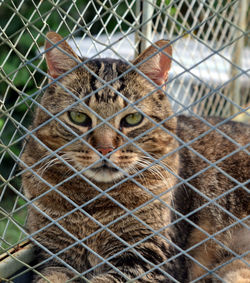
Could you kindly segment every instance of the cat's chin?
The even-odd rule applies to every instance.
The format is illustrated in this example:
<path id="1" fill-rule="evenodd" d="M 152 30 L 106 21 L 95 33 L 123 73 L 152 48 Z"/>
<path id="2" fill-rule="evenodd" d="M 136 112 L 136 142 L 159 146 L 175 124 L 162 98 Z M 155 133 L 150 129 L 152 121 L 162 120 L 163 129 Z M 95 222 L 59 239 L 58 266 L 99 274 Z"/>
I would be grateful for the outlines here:
<path id="1" fill-rule="evenodd" d="M 91 169 L 84 171 L 84 175 L 90 179 L 96 182 L 105 183 L 112 183 L 121 179 L 124 177 L 124 174 L 120 171 L 114 168 L 98 168 L 96 169 Z"/>

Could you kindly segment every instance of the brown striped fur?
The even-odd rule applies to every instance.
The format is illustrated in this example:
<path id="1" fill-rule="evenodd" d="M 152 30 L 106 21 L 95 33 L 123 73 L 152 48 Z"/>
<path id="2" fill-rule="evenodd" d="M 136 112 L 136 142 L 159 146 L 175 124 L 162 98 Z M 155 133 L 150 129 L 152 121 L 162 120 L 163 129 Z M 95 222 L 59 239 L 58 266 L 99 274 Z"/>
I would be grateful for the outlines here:
<path id="1" fill-rule="evenodd" d="M 75 282 L 127 282 L 136 278 L 134 282 L 172 282 L 168 274 L 180 282 L 187 282 L 196 278 L 203 274 L 204 270 L 187 257 L 177 256 L 175 260 L 168 260 L 178 252 L 168 240 L 175 241 L 182 249 L 186 249 L 206 238 L 206 234 L 196 229 L 185 220 L 179 221 L 177 225 L 171 227 L 171 218 L 178 219 L 170 210 L 171 203 L 181 214 L 187 214 L 207 202 L 198 193 L 193 191 L 191 185 L 211 199 L 232 188 L 235 184 L 215 168 L 211 168 L 182 185 L 173 192 L 172 187 L 178 182 L 177 175 L 185 179 L 207 167 L 207 163 L 186 147 L 176 150 L 181 143 L 177 142 L 176 135 L 186 143 L 211 128 L 195 118 L 181 116 L 176 118 L 173 114 L 168 100 L 161 88 L 155 88 L 166 81 L 171 62 L 171 48 L 167 41 L 162 40 L 150 47 L 130 64 L 120 60 L 79 58 L 62 38 L 54 32 L 47 33 L 46 54 L 50 85 L 41 99 L 42 108 L 38 107 L 32 127 L 34 134 L 29 137 L 22 159 L 28 168 L 23 175 L 23 184 L 25 195 L 35 204 L 29 208 L 28 228 L 34 239 L 44 247 L 39 251 L 38 262 L 49 259 L 37 269 L 40 273 L 53 283 L 65 282 L 71 279 Z M 214 130 L 189 145 L 213 163 L 238 147 Z M 188 218 L 210 234 L 220 231 L 235 220 L 213 204 L 209 205 Z M 196 259 L 209 269 L 215 268 L 232 256 L 211 239 L 187 252 Z M 247 182 L 249 171 L 249 160 L 245 152 L 239 151 L 217 165 L 240 182 Z M 248 214 L 249 205 L 245 188 L 239 188 L 216 201 L 241 220 Z M 238 224 L 215 237 L 237 253 L 244 253 L 249 245 L 248 231 L 242 225 Z M 248 272 L 243 262 L 235 260 L 215 272 L 227 282 L 241 282 Z M 219 128 L 240 144 L 245 145 L 249 138 L 249 127 L 235 123 L 227 123 Z M 132 127 L 125 127 L 122 123 L 125 116 L 142 110 L 145 115 L 141 123 Z M 87 114 L 91 120 L 91 126 L 84 126 L 74 123 L 69 117 L 68 110 Z M 106 156 L 105 162 L 95 150 L 99 150 L 112 149 Z M 47 282 L 42 277 L 37 275 L 33 282 Z M 161 164 L 152 164 L 153 160 L 163 157 Z M 241 243 L 236 240 L 241 230 L 243 235 Z M 215 125 L 218 121 L 212 118 L 208 122 Z M 139 172 L 132 180 L 126 177 Z M 137 65 L 138 70 L 131 69 L 132 64 Z M 141 73 L 149 77 L 153 82 L 149 82 Z M 162 126 L 155 127 L 155 123 L 162 122 Z M 58 253 L 56 257 L 49 257 L 51 253 Z M 61 40 L 59 47 L 52 46 Z M 59 48 L 63 49 L 70 55 L 64 54 Z M 108 123 L 103 123 L 101 119 L 108 119 Z M 157 52 L 157 48 L 162 48 L 163 52 Z M 103 259 L 107 259 L 109 263 L 103 263 Z M 85 274 L 78 277 L 77 272 Z M 204 282 L 210 282 L 207 276 Z M 52 219 L 57 221 L 50 225 Z M 144 97 L 150 91 L 151 95 Z M 117 170 L 115 164 L 122 170 Z M 58 78 L 58 82 L 51 81 Z M 104 86 L 105 81 L 110 83 Z M 137 109 L 131 104 L 135 103 Z"/>

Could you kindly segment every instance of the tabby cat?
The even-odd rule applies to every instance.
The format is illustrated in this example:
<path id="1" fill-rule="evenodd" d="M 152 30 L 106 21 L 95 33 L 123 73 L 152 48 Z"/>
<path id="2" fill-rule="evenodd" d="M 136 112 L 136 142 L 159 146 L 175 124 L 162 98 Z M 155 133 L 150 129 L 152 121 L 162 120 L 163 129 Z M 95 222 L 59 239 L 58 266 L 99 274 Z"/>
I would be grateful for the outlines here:
<path id="1" fill-rule="evenodd" d="M 33 282 L 105 282 L 188 282 L 196 279 L 200 282 L 249 282 L 250 272 L 247 268 L 246 252 L 249 248 L 250 237 L 247 228 L 247 215 L 249 211 L 249 202 L 247 192 L 247 183 L 249 176 L 249 160 L 247 152 L 250 130 L 247 125 L 233 122 L 225 123 L 218 118 L 201 119 L 174 115 L 164 89 L 171 63 L 172 50 L 168 41 L 160 40 L 148 48 L 131 63 L 113 59 L 97 59 L 79 58 L 63 38 L 55 32 L 48 32 L 45 47 L 49 78 L 49 85 L 41 100 L 41 106 L 37 108 L 30 134 L 22 158 L 25 170 L 23 174 L 23 186 L 26 197 L 32 201 L 29 209 L 28 228 L 34 242 L 38 247 L 36 273 Z"/>

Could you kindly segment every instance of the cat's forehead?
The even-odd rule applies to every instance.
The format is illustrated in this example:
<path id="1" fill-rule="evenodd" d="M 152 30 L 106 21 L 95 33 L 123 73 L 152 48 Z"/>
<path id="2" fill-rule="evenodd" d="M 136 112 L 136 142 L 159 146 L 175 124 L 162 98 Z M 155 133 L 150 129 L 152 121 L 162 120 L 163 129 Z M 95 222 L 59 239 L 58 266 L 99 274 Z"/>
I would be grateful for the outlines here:
<path id="1" fill-rule="evenodd" d="M 80 109 L 85 106 L 89 107 L 101 116 L 105 118 L 113 115 L 123 109 L 131 106 L 143 96 L 146 89 L 145 83 L 143 84 L 139 83 L 140 77 L 132 70 L 130 70 L 130 65 L 122 60 L 106 58 L 89 60 L 83 59 L 84 65 L 75 71 L 63 78 L 62 83 L 65 88 L 63 92 L 67 101 L 64 104 L 65 107 L 70 103 L 74 104 L 77 99 L 76 97 L 80 98 L 79 110 L 84 111 L 84 109 Z M 77 97 L 72 96 L 70 92 L 64 91 L 68 89 Z M 140 108 L 143 101 L 136 105 Z M 63 89 L 59 88 L 58 95 Z"/>
<path id="2" fill-rule="evenodd" d="M 87 61 L 77 73 L 77 76 L 71 75 L 75 78 L 72 80 L 67 80 L 66 85 L 70 84 L 70 87 L 77 88 L 77 96 L 84 100 L 85 104 L 91 107 L 102 104 L 116 105 L 120 104 L 120 106 L 124 107 L 126 103 L 122 97 L 129 96 L 127 91 L 127 95 L 124 95 L 123 91 L 125 88 L 128 89 L 128 72 L 127 72 L 129 65 L 121 60 L 106 58 L 101 59 L 96 59 Z"/>
<path id="3" fill-rule="evenodd" d="M 91 71 L 87 70 L 89 72 L 88 76 L 89 78 L 88 82 L 89 92 L 92 92 L 91 98 L 85 102 L 91 105 L 89 106 L 94 107 L 94 105 L 107 104 L 111 106 L 116 104 L 122 104 L 122 100 L 119 94 L 123 88 L 124 90 L 125 84 L 123 74 L 127 68 L 127 64 L 123 61 L 114 59 L 105 58 L 103 59 L 97 59 L 90 61 L 87 65 Z"/>
<path id="4" fill-rule="evenodd" d="M 123 75 L 124 71 L 126 71 L 128 67 L 128 64 L 122 60 L 109 58 L 97 58 L 99 59 L 94 59 L 89 61 L 85 64 L 85 68 L 93 75 L 96 77 L 95 75 L 97 75 L 100 80 L 104 79 L 107 83 L 108 82 L 113 79 L 114 80 L 122 75 Z"/>

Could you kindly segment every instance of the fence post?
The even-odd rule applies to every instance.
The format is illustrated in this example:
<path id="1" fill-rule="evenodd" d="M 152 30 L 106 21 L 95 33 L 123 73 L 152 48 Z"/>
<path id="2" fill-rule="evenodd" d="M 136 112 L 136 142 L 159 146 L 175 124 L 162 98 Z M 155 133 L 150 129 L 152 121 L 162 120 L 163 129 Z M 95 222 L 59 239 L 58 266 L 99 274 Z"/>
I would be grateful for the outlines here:
<path id="1" fill-rule="evenodd" d="M 232 100 L 234 102 L 238 105 L 241 105 L 241 85 L 240 78 L 234 79 L 235 76 L 238 75 L 239 70 L 237 69 L 232 65 L 231 64 L 230 77 L 232 79 L 229 96 Z M 232 53 L 232 63 L 236 65 L 241 67 L 242 65 L 242 53 L 244 45 L 244 41 L 245 37 L 243 36 L 238 40 L 237 40 L 234 46 Z M 238 26 L 241 30 L 245 31 L 246 29 L 247 11 L 248 9 L 247 4 L 247 0 L 242 0 L 240 1 L 239 2 L 239 7 L 238 14 L 239 12 Z M 232 104 L 230 104 L 230 111 L 229 115 L 232 115 L 237 113 L 238 111 L 237 107 L 236 107 Z M 238 37 L 240 36 L 242 32 L 238 29 L 235 36 Z"/>
<path id="2" fill-rule="evenodd" d="M 155 0 L 140 0 L 136 2 L 136 13 L 137 17 L 139 14 L 139 20 L 138 24 L 140 27 L 136 30 L 135 39 L 135 46 L 137 46 L 136 51 L 135 57 L 139 54 L 149 46 L 152 39 L 152 17 L 154 9 L 154 6 Z M 143 36 L 141 34 L 142 32 Z"/>

